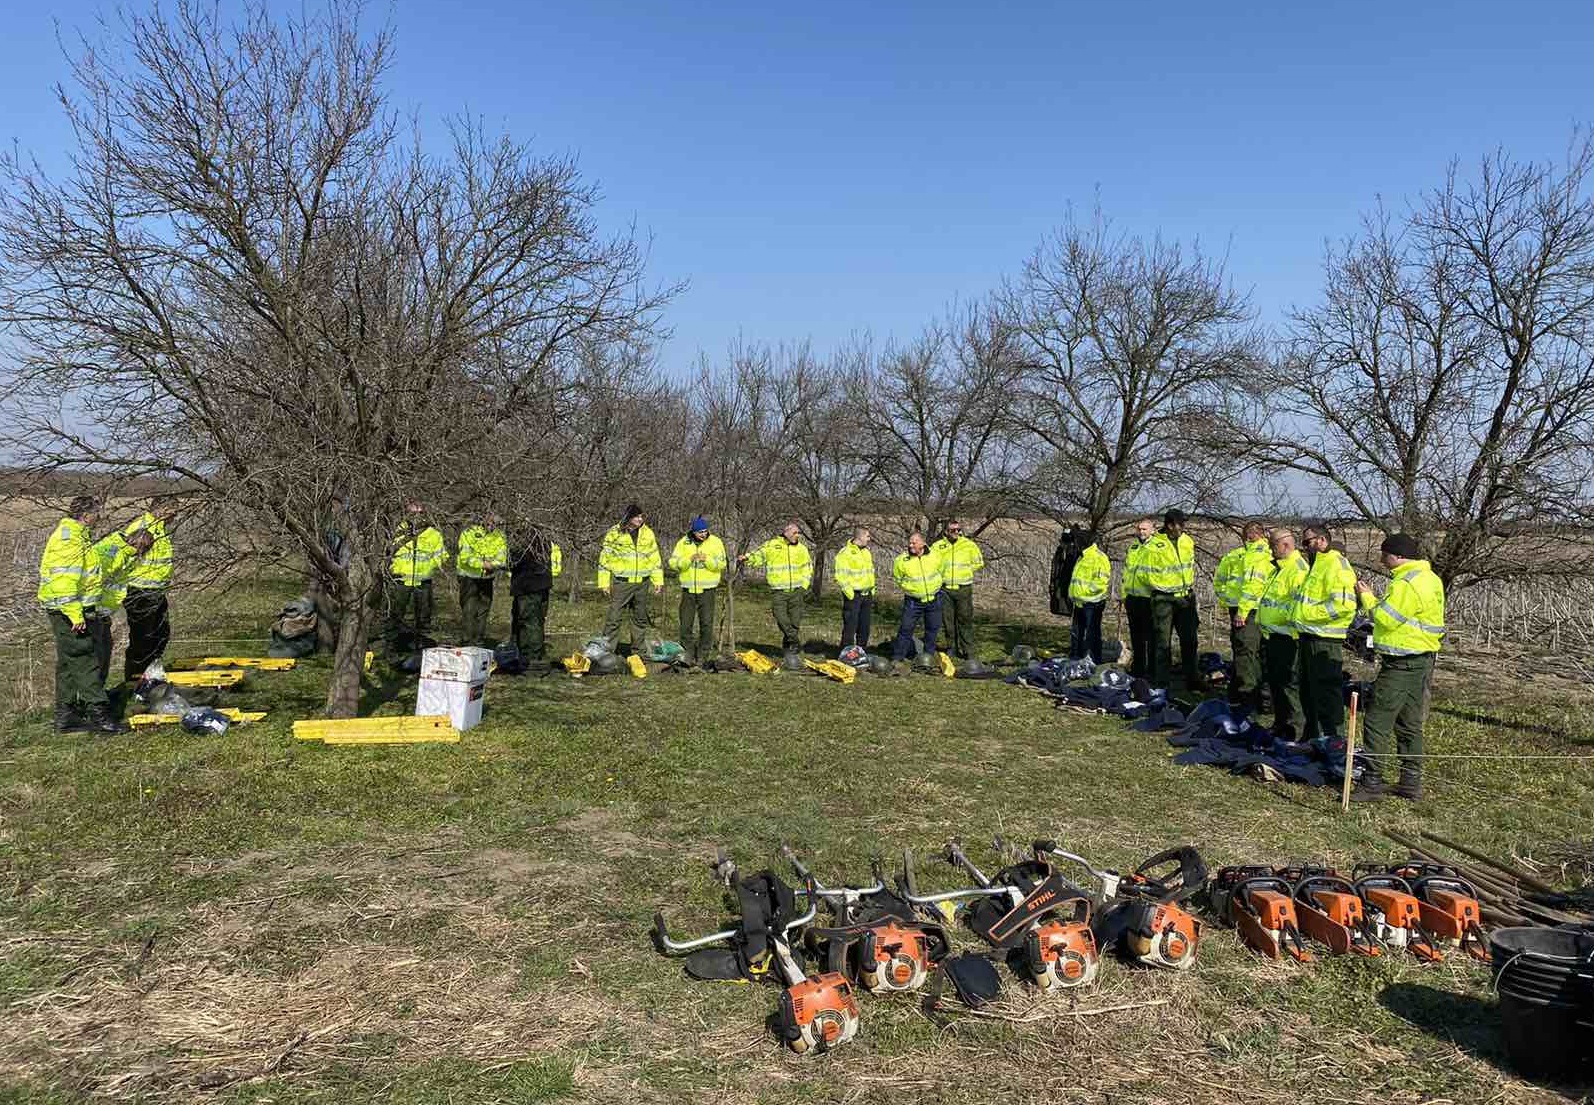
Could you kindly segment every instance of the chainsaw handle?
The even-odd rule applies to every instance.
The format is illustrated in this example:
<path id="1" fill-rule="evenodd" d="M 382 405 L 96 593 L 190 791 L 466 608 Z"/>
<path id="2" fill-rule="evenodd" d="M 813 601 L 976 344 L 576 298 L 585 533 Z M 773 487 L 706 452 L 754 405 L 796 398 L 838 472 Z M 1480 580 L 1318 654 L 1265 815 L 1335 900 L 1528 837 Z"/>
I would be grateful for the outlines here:
<path id="1" fill-rule="evenodd" d="M 1318 889 L 1326 889 L 1357 895 L 1356 886 L 1342 876 L 1335 874 L 1317 872 L 1306 875 L 1295 883 L 1291 895 L 1293 900 L 1307 901 L 1305 896 Z"/>
<path id="2" fill-rule="evenodd" d="M 1455 875 L 1432 874 L 1413 879 L 1410 883 L 1412 894 L 1422 899 L 1425 888 L 1432 886 L 1441 889 L 1459 890 L 1468 897 L 1476 899 L 1478 895 L 1477 889 L 1467 880 Z"/>

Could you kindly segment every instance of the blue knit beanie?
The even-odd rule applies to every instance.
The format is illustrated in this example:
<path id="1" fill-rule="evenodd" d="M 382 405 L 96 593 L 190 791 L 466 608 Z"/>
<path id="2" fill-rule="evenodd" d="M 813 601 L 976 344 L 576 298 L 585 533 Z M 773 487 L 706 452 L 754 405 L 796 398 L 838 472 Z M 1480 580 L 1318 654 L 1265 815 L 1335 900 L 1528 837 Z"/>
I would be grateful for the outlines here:
<path id="1" fill-rule="evenodd" d="M 708 531 L 710 527 L 707 519 L 702 516 L 697 516 L 691 521 L 690 528 L 690 532 L 703 532 Z"/>

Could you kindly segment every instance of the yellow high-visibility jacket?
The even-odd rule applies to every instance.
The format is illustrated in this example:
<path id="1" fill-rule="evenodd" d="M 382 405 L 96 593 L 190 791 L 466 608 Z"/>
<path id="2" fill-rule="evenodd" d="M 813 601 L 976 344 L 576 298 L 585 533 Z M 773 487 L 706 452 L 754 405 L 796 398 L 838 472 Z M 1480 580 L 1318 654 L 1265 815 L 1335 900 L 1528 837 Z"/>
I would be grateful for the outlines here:
<path id="1" fill-rule="evenodd" d="M 1181 534 L 1177 546 L 1165 533 L 1157 532 L 1144 544 L 1139 562 L 1140 572 L 1152 594 L 1160 596 L 1185 597 L 1193 591 L 1195 551 L 1193 539 L 1187 534 Z"/>
<path id="2" fill-rule="evenodd" d="M 86 525 L 75 519 L 65 516 L 57 524 L 45 546 L 40 562 L 38 600 L 45 610 L 62 613 L 74 627 L 84 624 L 85 610 L 98 605 L 101 587 L 99 559 L 94 551 L 92 537 Z"/>
<path id="3" fill-rule="evenodd" d="M 932 549 L 928 549 L 918 557 L 907 551 L 898 555 L 893 564 L 893 579 L 906 595 L 922 601 L 932 601 L 943 588 L 942 561 Z"/>
<path id="4" fill-rule="evenodd" d="M 767 583 L 772 590 L 782 591 L 809 589 L 812 579 L 812 559 L 807 545 L 801 541 L 791 544 L 783 535 L 772 538 L 748 555 L 748 564 L 764 568 Z"/>
<path id="5" fill-rule="evenodd" d="M 461 531 L 457 547 L 456 570 L 458 575 L 467 578 L 487 578 L 508 567 L 508 550 L 506 534 L 500 529 L 492 529 L 479 525 L 472 525 Z"/>
<path id="6" fill-rule="evenodd" d="M 416 533 L 408 524 L 401 526 L 394 538 L 396 549 L 390 565 L 390 570 L 394 578 L 406 587 L 415 588 L 427 582 L 450 558 L 443 535 L 434 527 L 429 526 Z"/>
<path id="7" fill-rule="evenodd" d="M 556 543 L 550 543 L 550 573 L 551 577 L 556 578 L 562 573 L 562 548 Z"/>
<path id="8" fill-rule="evenodd" d="M 727 562 L 727 553 L 722 541 L 716 534 L 709 534 L 701 543 L 694 541 L 689 534 L 680 538 L 675 545 L 669 560 L 669 568 L 677 573 L 679 582 L 683 590 L 695 594 L 716 588 L 720 584 Z M 693 556 L 702 554 L 703 563 L 694 563 Z"/>
<path id="9" fill-rule="evenodd" d="M 1264 635 L 1280 635 L 1295 638 L 1294 611 L 1297 593 L 1309 567 L 1305 557 L 1295 549 L 1286 560 L 1277 563 L 1267 579 L 1257 606 L 1259 627 Z"/>
<path id="10" fill-rule="evenodd" d="M 122 532 L 114 532 L 95 544 L 92 551 L 99 564 L 101 587 L 96 612 L 107 617 L 124 605 L 132 574 L 137 568 L 139 556 L 136 548 L 129 543 Z"/>
<path id="11" fill-rule="evenodd" d="M 1360 596 L 1360 606 L 1373 614 L 1373 648 L 1384 655 L 1397 656 L 1415 655 L 1439 651 L 1445 628 L 1445 595 L 1443 583 L 1426 560 L 1410 560 L 1395 569 L 1389 586 L 1381 601 L 1369 593 Z"/>
<path id="12" fill-rule="evenodd" d="M 1215 569 L 1213 580 L 1213 590 L 1220 604 L 1230 608 L 1238 606 L 1242 567 L 1246 552 L 1246 546 L 1242 544 L 1230 550 L 1221 557 Z"/>
<path id="13" fill-rule="evenodd" d="M 1271 548 L 1267 541 L 1259 539 L 1243 546 L 1243 557 L 1237 570 L 1234 608 L 1242 619 L 1249 618 L 1258 607 L 1274 566 Z"/>
<path id="14" fill-rule="evenodd" d="M 1086 604 L 1102 602 L 1107 598 L 1110 583 L 1111 563 L 1108 557 L 1094 542 L 1084 550 L 1075 564 L 1069 588 L 1069 597 L 1073 602 Z"/>
<path id="15" fill-rule="evenodd" d="M 1345 639 L 1356 612 L 1355 574 L 1345 557 L 1336 550 L 1328 549 L 1316 555 L 1296 594 L 1293 616 L 1294 625 L 1298 635 L 1303 633 L 1322 638 Z"/>
<path id="16" fill-rule="evenodd" d="M 130 540 L 139 532 L 148 530 L 153 538 L 150 548 L 139 556 L 128 572 L 127 585 L 130 589 L 146 590 L 163 590 L 169 587 L 173 571 L 173 548 L 164 523 L 152 513 L 146 512 L 123 529 L 122 534 Z"/>
<path id="17" fill-rule="evenodd" d="M 605 534 L 599 556 L 597 582 L 600 589 L 609 589 L 614 578 L 627 582 L 639 582 L 647 578 L 655 587 L 662 587 L 664 580 L 663 565 L 656 537 L 649 526 L 643 524 L 634 535 L 617 524 Z"/>
<path id="18" fill-rule="evenodd" d="M 929 552 L 938 556 L 941 562 L 944 589 L 953 590 L 972 585 L 975 576 L 985 565 L 982 550 L 972 538 L 963 536 L 955 543 L 944 537 L 937 540 L 929 547 Z"/>
<path id="19" fill-rule="evenodd" d="M 837 552 L 833 565 L 833 578 L 846 599 L 852 599 L 857 593 L 872 593 L 876 586 L 876 573 L 871 549 L 857 546 L 851 539 Z"/>
<path id="20" fill-rule="evenodd" d="M 1142 598 L 1151 596 L 1151 588 L 1146 578 L 1143 565 L 1144 553 L 1149 541 L 1141 541 L 1137 539 L 1129 545 L 1125 557 L 1122 585 L 1124 596 Z"/>

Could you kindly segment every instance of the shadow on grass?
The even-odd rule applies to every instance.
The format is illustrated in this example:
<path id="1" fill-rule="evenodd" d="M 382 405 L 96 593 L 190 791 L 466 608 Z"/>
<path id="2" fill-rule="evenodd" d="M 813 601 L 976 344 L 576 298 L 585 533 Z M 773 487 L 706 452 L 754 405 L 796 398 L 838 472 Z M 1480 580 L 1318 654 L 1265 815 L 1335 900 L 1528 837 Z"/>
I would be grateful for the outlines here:
<path id="1" fill-rule="evenodd" d="M 1459 994 L 1416 983 L 1396 983 L 1385 988 L 1377 999 L 1389 1012 L 1440 1041 L 1452 1044 L 1468 1054 L 1514 1076 L 1521 1076 L 1510 1064 L 1505 1052 L 1498 1010 L 1494 1002 L 1475 995 Z"/>
<path id="2" fill-rule="evenodd" d="M 1575 734 L 1558 726 L 1530 722 L 1520 719 L 1507 719 L 1477 708 L 1466 706 L 1434 706 L 1434 712 L 1468 722 L 1527 733 L 1554 737 L 1584 746 L 1590 743 L 1585 734 Z"/>

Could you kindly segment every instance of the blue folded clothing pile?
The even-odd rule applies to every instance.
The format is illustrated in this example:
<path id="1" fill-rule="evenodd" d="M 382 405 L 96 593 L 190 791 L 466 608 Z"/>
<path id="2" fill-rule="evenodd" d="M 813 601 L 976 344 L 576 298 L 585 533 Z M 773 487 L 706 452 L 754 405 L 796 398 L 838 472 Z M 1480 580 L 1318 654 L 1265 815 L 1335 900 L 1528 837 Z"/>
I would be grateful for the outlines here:
<path id="1" fill-rule="evenodd" d="M 1112 715 L 1136 721 L 1138 727 L 1149 719 L 1156 722 L 1147 731 L 1182 722 L 1182 714 L 1168 702 L 1165 690 L 1151 688 L 1144 679 L 1134 678 L 1116 667 L 1098 667 L 1087 659 L 1074 661 L 1054 658 L 1032 664 L 1022 671 L 1005 679 L 1008 683 L 1040 690 L 1058 700 L 1059 707 L 1068 706 Z"/>
<path id="2" fill-rule="evenodd" d="M 1208 699 L 1192 710 L 1182 727 L 1167 737 L 1169 745 L 1184 749 L 1173 760 L 1180 764 L 1203 764 L 1228 768 L 1230 772 L 1270 781 L 1284 780 L 1313 786 L 1338 785 L 1342 782 L 1345 747 L 1343 738 L 1320 738 L 1306 743 L 1283 738 L 1248 718 L 1246 709 L 1218 699 Z M 1361 777 L 1366 765 L 1359 753 L 1352 761 L 1352 781 Z"/>

